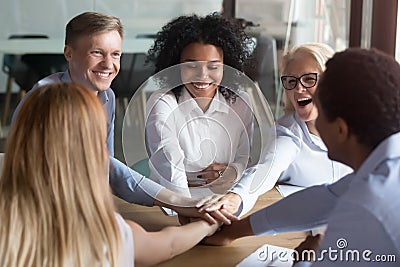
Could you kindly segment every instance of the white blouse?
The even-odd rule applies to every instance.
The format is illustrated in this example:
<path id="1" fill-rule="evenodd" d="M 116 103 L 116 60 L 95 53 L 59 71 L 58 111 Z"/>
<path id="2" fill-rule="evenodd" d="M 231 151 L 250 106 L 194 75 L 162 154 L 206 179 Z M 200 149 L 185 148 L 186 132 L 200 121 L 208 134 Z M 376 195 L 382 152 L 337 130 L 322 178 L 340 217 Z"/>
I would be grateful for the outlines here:
<path id="1" fill-rule="evenodd" d="M 245 92 L 239 93 L 234 103 L 229 103 L 219 91 L 214 97 L 208 109 L 204 113 L 186 89 L 184 87 L 178 101 L 173 91 L 158 91 L 152 94 L 147 103 L 146 142 L 147 148 L 150 155 L 150 178 L 171 190 L 189 196 L 187 172 L 199 172 L 213 163 L 218 163 L 231 166 L 236 170 L 238 177 L 241 177 L 243 171 L 246 167 L 249 160 L 253 131 L 253 117 L 249 97 Z"/>
<path id="2" fill-rule="evenodd" d="M 133 235 L 131 227 L 127 224 L 120 214 L 116 213 L 115 212 L 115 217 L 120 230 L 121 238 L 121 245 L 119 253 L 119 262 L 120 266 L 129 267 L 133 267 L 134 265 L 134 248 Z"/>
<path id="3" fill-rule="evenodd" d="M 289 184 L 304 187 L 327 183 L 333 183 L 345 175 L 352 172 L 351 168 L 343 164 L 329 159 L 327 153 L 327 149 L 321 138 L 310 133 L 305 123 L 295 114 L 288 114 L 279 119 L 276 126 L 276 138 L 269 145 L 265 147 L 260 159 L 260 163 L 246 170 L 240 181 L 229 191 L 239 194 L 243 200 L 243 204 L 241 214 L 245 213 L 253 207 L 259 195 L 269 191 L 278 181 Z"/>

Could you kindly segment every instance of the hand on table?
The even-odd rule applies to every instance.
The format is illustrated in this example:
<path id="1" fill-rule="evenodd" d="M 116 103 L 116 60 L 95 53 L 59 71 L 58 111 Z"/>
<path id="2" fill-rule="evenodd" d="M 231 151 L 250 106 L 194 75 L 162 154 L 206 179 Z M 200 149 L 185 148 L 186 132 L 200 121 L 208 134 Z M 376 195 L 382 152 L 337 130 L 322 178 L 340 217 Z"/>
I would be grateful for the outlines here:
<path id="1" fill-rule="evenodd" d="M 192 218 L 179 216 L 179 220 L 182 226 L 186 224 L 195 222 L 203 220 L 200 218 Z M 218 222 L 214 224 L 210 224 L 210 231 L 207 235 L 207 237 L 212 236 L 223 224 L 223 222 L 219 221 Z"/>
<path id="2" fill-rule="evenodd" d="M 314 236 L 310 235 L 301 243 L 295 249 L 299 257 L 300 258 L 295 260 L 294 264 L 298 262 L 299 261 L 314 261 L 315 259 L 316 254 L 317 250 L 319 247 L 322 239 L 322 235 L 318 234 Z"/>
<path id="3" fill-rule="evenodd" d="M 251 225 L 250 221 L 250 217 L 247 217 L 240 220 L 232 222 L 232 225 L 224 225 L 212 236 L 203 239 L 202 243 L 208 245 L 226 245 L 239 238 L 245 237 L 246 236 L 250 236 L 254 235 Z"/>
<path id="4" fill-rule="evenodd" d="M 217 230 L 214 234 L 203 239 L 201 243 L 206 245 L 221 246 L 227 245 L 231 243 L 231 242 L 235 240 L 235 238 L 232 238 L 230 234 L 229 235 L 230 230 L 228 229 L 232 226 L 227 225 L 223 225 L 222 227 Z"/>
<path id="5" fill-rule="evenodd" d="M 171 191 L 164 188 L 158 193 L 157 197 L 154 202 L 154 206 L 155 205 L 172 209 L 177 212 L 180 216 L 185 217 L 194 217 L 201 218 L 212 224 L 216 224 L 219 220 L 225 224 L 229 224 L 234 221 L 239 219 L 226 210 L 217 210 L 217 209 L 210 211 L 199 211 L 198 207 L 195 207 L 199 200 L 189 198 L 176 193 Z M 209 198 L 213 200 L 213 197 Z"/>
<path id="6" fill-rule="evenodd" d="M 196 205 L 196 207 L 199 207 L 199 212 L 212 212 L 218 210 L 223 210 L 229 213 L 233 214 L 237 212 L 241 204 L 242 200 L 240 196 L 238 194 L 230 192 L 224 195 L 215 194 L 204 198 L 200 199 Z"/>
<path id="7" fill-rule="evenodd" d="M 175 207 L 173 208 L 179 215 L 179 220 L 181 224 L 185 224 L 185 223 L 189 222 L 190 218 L 200 218 L 205 220 L 211 224 L 215 224 L 219 222 L 221 222 L 228 225 L 233 221 L 239 220 L 238 219 L 238 218 L 227 211 L 225 210 L 216 210 L 208 212 L 206 211 L 199 212 L 198 208 L 194 207 Z"/>

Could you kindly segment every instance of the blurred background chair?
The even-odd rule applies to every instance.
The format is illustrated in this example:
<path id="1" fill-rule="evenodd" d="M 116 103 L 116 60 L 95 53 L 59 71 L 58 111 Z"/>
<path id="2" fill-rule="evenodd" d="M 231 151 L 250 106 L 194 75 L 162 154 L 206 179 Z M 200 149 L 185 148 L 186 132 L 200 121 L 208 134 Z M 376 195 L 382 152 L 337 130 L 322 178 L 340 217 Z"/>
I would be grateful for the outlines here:
<path id="1" fill-rule="evenodd" d="M 154 64 L 150 62 L 146 62 L 147 57 L 145 53 L 124 53 L 121 57 L 121 64 L 119 73 L 112 83 L 111 86 L 116 96 L 117 104 L 117 110 L 122 103 L 124 111 L 127 107 L 129 101 L 132 97 L 141 84 L 154 74 L 155 69 Z"/>
<path id="2" fill-rule="evenodd" d="M 256 37 L 256 45 L 251 57 L 245 65 L 244 72 L 258 85 L 267 101 L 274 113 L 277 98 L 279 94 L 279 87 L 278 70 L 277 57 L 276 42 L 274 38 L 270 36 L 266 35 L 260 35 Z"/>
<path id="3" fill-rule="evenodd" d="M 149 160 L 149 158 L 145 158 L 141 160 L 140 160 L 131 166 L 131 168 L 144 176 L 149 177 L 150 177 Z"/>
<path id="4" fill-rule="evenodd" d="M 12 85 L 14 81 L 19 87 L 19 94 L 17 103 L 23 97 L 26 92 L 30 90 L 37 81 L 55 72 L 67 70 L 67 63 L 61 50 L 59 54 L 26 54 L 22 55 L 8 54 L 4 54 L 2 68 L 3 72 L 7 74 L 7 79 L 6 92 L 3 116 L 2 119 L 2 126 L 7 124 L 10 108 Z M 44 39 L 48 38 L 47 36 L 38 34 L 39 35 L 11 35 L 8 39 Z"/>
<path id="5" fill-rule="evenodd" d="M 129 112 L 126 112 L 130 101 L 138 89 L 148 78 L 154 74 L 155 69 L 154 64 L 145 62 L 147 57 L 145 53 L 123 53 L 121 57 L 121 64 L 119 73 L 113 81 L 111 85 L 116 97 L 116 113 L 119 118 L 116 122 L 116 126 L 117 124 L 116 129 L 121 129 L 123 127 L 131 127 L 139 129 L 137 137 L 130 136 L 131 140 L 135 139 L 140 140 L 144 140 L 144 120 L 146 105 L 146 100 L 142 93 L 133 99 L 134 103 L 131 103 Z M 115 145 L 117 152 L 116 157 L 122 159 L 126 158 L 125 157 L 122 152 L 122 144 L 121 140 L 116 140 Z M 135 144 L 135 151 L 139 150 L 139 144 Z M 118 139 L 121 133 L 117 132 L 115 137 Z M 145 153 L 140 158 L 146 157 Z M 144 148 L 142 150 L 145 152 Z M 134 162 L 138 160 L 137 158 Z"/>

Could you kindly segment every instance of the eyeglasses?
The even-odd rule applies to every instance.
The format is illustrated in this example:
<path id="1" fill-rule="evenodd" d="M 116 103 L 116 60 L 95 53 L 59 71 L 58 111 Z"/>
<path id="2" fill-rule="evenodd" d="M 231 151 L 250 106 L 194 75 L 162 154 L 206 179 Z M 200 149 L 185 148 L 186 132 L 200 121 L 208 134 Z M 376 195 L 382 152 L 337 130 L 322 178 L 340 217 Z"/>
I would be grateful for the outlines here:
<path id="1" fill-rule="evenodd" d="M 304 74 L 299 77 L 291 76 L 281 76 L 281 78 L 282 84 L 285 89 L 290 90 L 294 89 L 297 85 L 298 80 L 304 88 L 310 88 L 316 85 L 318 73 L 306 73 L 308 74 Z"/>

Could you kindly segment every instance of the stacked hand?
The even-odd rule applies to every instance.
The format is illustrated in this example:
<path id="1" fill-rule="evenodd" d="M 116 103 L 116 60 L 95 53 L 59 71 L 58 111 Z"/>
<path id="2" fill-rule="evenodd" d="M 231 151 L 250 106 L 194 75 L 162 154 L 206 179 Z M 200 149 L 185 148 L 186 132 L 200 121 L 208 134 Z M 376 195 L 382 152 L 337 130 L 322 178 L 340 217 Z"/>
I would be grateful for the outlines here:
<path id="1" fill-rule="evenodd" d="M 221 195 L 217 194 L 214 194 L 198 200 L 191 200 L 185 204 L 194 203 L 192 202 L 196 201 L 195 207 L 175 207 L 174 210 L 178 212 L 179 216 L 179 222 L 182 224 L 186 224 L 191 222 L 200 218 L 205 220 L 212 224 L 219 224 L 220 226 L 223 224 L 222 228 L 224 230 L 226 225 L 230 225 L 232 221 L 238 221 L 239 219 L 235 216 L 234 216 L 230 210 L 234 210 L 236 205 L 240 206 L 241 199 L 238 195 L 234 194 Z M 224 240 L 219 240 L 222 236 L 217 231 L 217 235 L 215 238 L 214 236 L 206 239 L 207 244 L 218 245 L 224 245 L 231 242 L 233 240 L 228 240 L 223 237 Z M 240 199 L 237 202 L 237 196 Z M 221 234 L 224 231 L 222 229 Z"/>
<path id="2" fill-rule="evenodd" d="M 226 245 L 232 242 L 234 240 L 246 236 L 254 235 L 250 223 L 249 216 L 241 220 L 234 216 L 231 211 L 236 211 L 240 205 L 241 201 L 241 197 L 233 193 L 229 193 L 225 195 L 218 195 L 216 194 L 208 196 L 200 200 L 196 200 L 196 211 L 194 212 L 191 207 L 190 210 L 183 210 L 180 214 L 179 221 L 184 224 L 192 221 L 194 218 L 187 218 L 187 216 L 192 217 L 200 217 L 215 225 L 220 226 L 216 232 L 203 239 L 202 243 L 209 245 Z"/>
<path id="3" fill-rule="evenodd" d="M 203 239 L 201 243 L 207 245 L 220 246 L 224 246 L 229 244 L 237 238 L 234 238 L 232 234 L 232 230 L 230 225 L 222 225 L 214 234 Z"/>
<path id="4" fill-rule="evenodd" d="M 299 261 L 313 261 L 315 260 L 316 252 L 320 245 L 322 239 L 322 235 L 318 234 L 314 236 L 310 235 L 301 243 L 295 249 L 299 258 L 294 262 L 296 263 Z"/>
<path id="5" fill-rule="evenodd" d="M 233 214 L 237 212 L 240 206 L 242 201 L 241 197 L 237 194 L 231 192 L 224 195 L 218 194 L 214 194 L 210 196 L 205 197 L 201 199 L 196 203 L 196 207 L 200 208 L 199 209 L 199 212 L 205 212 L 203 211 L 210 212 L 216 211 L 218 210 L 227 212 Z"/>
<path id="6" fill-rule="evenodd" d="M 220 222 L 226 225 L 230 225 L 232 221 L 236 221 L 239 219 L 233 215 L 237 211 L 239 207 L 241 202 L 241 197 L 238 195 L 233 193 L 229 193 L 225 195 L 218 194 L 214 194 L 203 198 L 199 200 L 195 203 L 196 211 L 192 207 L 178 208 L 174 208 L 179 214 L 179 221 L 182 225 L 191 222 L 191 218 L 199 217 L 213 224 Z"/>
<path id="7" fill-rule="evenodd" d="M 224 210 L 217 210 L 208 212 L 204 211 L 200 212 L 199 211 L 196 207 L 176 207 L 172 208 L 179 214 L 179 220 L 181 224 L 185 224 L 189 222 L 191 218 L 200 218 L 205 220 L 211 224 L 215 224 L 220 222 L 227 225 L 231 224 L 231 221 L 235 221 L 239 219 L 238 218 L 230 213 Z"/>
<path id="8" fill-rule="evenodd" d="M 225 210 L 217 209 L 208 211 L 202 210 L 201 212 L 197 206 L 198 200 L 189 198 L 176 193 L 166 189 L 163 189 L 158 193 L 157 198 L 154 202 L 154 205 L 156 205 L 172 209 L 176 211 L 180 215 L 182 222 L 186 221 L 182 217 L 196 218 L 200 218 L 205 220 L 211 224 L 216 224 L 217 222 L 221 222 L 225 224 L 230 224 L 232 220 L 237 220 L 237 217 L 233 215 L 229 212 Z M 207 198 L 211 201 L 215 198 L 220 198 L 220 196 L 213 195 L 213 196 Z"/>

